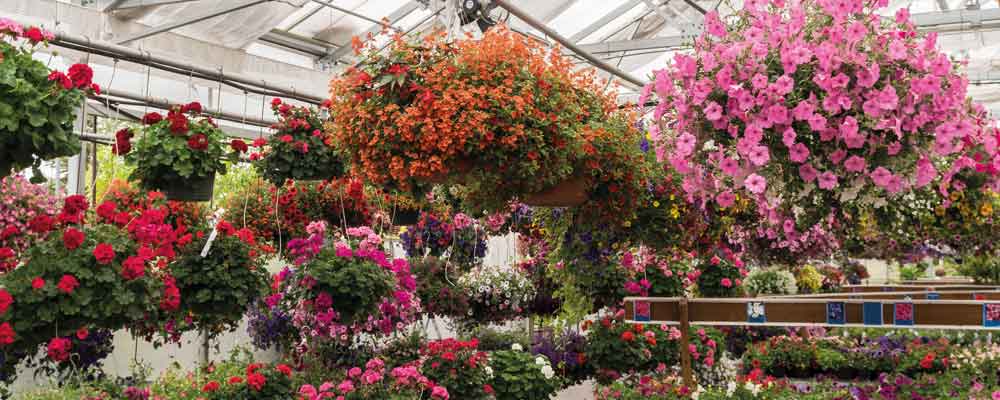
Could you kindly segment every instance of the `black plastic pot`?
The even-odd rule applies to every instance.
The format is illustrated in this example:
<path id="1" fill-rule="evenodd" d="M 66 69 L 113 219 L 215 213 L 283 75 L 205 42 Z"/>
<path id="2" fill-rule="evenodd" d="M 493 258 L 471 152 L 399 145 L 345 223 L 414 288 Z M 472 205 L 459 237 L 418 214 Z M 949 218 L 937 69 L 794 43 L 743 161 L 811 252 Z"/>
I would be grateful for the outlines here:
<path id="1" fill-rule="evenodd" d="M 200 177 L 192 178 L 182 182 L 177 182 L 165 185 L 159 189 L 164 192 L 167 200 L 189 202 L 201 202 L 211 200 L 214 192 L 215 172 L 206 177 Z"/>
<path id="2" fill-rule="evenodd" d="M 396 210 L 392 216 L 392 221 L 393 225 L 402 226 L 416 225 L 419 220 L 420 214 L 419 210 Z"/>

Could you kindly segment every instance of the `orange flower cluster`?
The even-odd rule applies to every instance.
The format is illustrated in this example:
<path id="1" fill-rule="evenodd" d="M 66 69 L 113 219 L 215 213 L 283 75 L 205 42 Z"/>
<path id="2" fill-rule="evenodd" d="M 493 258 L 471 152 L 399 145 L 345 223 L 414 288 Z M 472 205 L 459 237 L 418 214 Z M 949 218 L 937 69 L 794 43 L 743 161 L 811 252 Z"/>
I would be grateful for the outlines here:
<path id="1" fill-rule="evenodd" d="M 469 175 L 470 197 L 489 203 L 486 208 L 502 208 L 508 200 L 547 189 L 573 176 L 589 174 L 602 147 L 589 143 L 593 136 L 614 137 L 621 142 L 638 143 L 640 133 L 630 126 L 629 117 L 619 112 L 612 92 L 605 90 L 592 71 L 575 70 L 572 61 L 562 56 L 559 49 L 552 50 L 524 36 L 499 26 L 487 32 L 481 40 L 466 39 L 447 44 L 442 33 L 428 36 L 421 43 L 410 43 L 397 36 L 390 50 L 382 53 L 369 48 L 364 62 L 331 82 L 333 123 L 330 127 L 332 136 L 352 154 L 361 174 L 375 184 L 412 191 L 433 182 L 456 182 L 455 175 Z M 629 150 L 638 153 L 638 145 Z"/>

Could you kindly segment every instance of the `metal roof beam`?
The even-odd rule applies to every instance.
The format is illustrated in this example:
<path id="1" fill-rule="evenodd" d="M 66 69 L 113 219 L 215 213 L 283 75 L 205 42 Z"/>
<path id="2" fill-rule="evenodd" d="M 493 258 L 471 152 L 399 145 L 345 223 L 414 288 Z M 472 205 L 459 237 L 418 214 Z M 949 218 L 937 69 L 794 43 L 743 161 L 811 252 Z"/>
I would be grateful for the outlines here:
<path id="1" fill-rule="evenodd" d="M 295 34 L 284 30 L 274 29 L 257 39 L 266 43 L 276 45 L 315 58 L 323 57 L 329 54 L 334 48 L 321 41 L 311 38 Z"/>
<path id="2" fill-rule="evenodd" d="M 124 1 L 110 3 L 104 10 L 106 12 L 111 11 L 115 11 L 133 8 L 164 5 L 197 1 L 199 0 L 122 0 Z"/>
<path id="3" fill-rule="evenodd" d="M 399 8 L 393 11 L 387 18 L 390 22 L 390 24 L 394 24 L 401 20 L 419 8 L 423 7 L 419 1 L 411 0 Z M 326 64 L 332 64 L 337 62 L 352 51 L 352 48 L 349 44 L 338 48 L 320 60 L 319 63 Z M 371 34 L 377 34 L 381 29 L 381 25 L 370 28 L 357 36 L 364 38 Z"/>
<path id="4" fill-rule="evenodd" d="M 274 0 L 247 0 L 219 11 L 214 11 L 198 15 L 188 19 L 149 28 L 143 31 L 119 40 L 116 44 L 123 45 L 133 41 L 149 37 L 175 29 L 234 12 L 260 4 L 272 1 Z"/>
<path id="5" fill-rule="evenodd" d="M 392 25 L 392 23 L 385 23 L 384 21 L 378 20 L 356 12 L 352 10 L 334 5 L 332 1 L 311 0 L 312 2 L 341 12 L 354 17 L 370 22 L 374 23 L 380 26 L 400 32 L 403 30 Z"/>
<path id="6" fill-rule="evenodd" d="M 569 40 L 575 43 L 578 43 L 598 30 L 633 8 L 643 2 L 643 0 L 629 0 L 594 22 L 584 28 L 580 31 L 570 37 Z"/>

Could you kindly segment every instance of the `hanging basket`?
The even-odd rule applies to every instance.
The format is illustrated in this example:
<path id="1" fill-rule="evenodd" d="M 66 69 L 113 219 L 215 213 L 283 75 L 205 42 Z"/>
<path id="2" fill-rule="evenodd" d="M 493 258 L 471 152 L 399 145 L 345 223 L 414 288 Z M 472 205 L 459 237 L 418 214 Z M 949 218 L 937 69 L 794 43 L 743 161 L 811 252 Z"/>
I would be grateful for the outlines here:
<path id="1" fill-rule="evenodd" d="M 392 224 L 398 226 L 404 226 L 415 225 L 419 220 L 420 214 L 420 210 L 404 209 L 399 209 L 401 210 L 396 210 L 392 216 Z"/>
<path id="2" fill-rule="evenodd" d="M 187 202 L 200 202 L 212 200 L 214 190 L 215 172 L 206 177 L 198 177 L 165 185 L 160 188 L 168 200 Z"/>
<path id="3" fill-rule="evenodd" d="M 574 177 L 560 183 L 544 191 L 529 195 L 524 199 L 523 203 L 530 206 L 541 207 L 572 207 L 581 205 L 588 200 L 588 180 L 583 177 Z"/>

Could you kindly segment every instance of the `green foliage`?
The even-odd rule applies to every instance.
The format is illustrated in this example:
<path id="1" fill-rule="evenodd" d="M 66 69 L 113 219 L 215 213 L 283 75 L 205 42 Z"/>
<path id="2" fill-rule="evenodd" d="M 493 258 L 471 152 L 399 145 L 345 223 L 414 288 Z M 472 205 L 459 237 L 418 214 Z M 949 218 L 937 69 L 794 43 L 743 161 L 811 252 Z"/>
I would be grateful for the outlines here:
<path id="1" fill-rule="evenodd" d="M 336 254 L 335 246 L 328 246 L 320 252 L 318 256 L 302 266 L 304 272 L 316 280 L 316 285 L 310 290 L 314 293 L 328 293 L 332 301 L 332 308 L 340 314 L 340 324 L 349 325 L 358 322 L 375 313 L 381 301 L 392 293 L 394 278 L 391 272 L 367 258 L 355 257 L 341 257 Z"/>
<path id="2" fill-rule="evenodd" d="M 525 349 L 530 347 L 530 340 L 525 331 L 519 329 L 505 330 L 496 329 L 486 326 L 477 326 L 461 336 L 467 340 L 475 339 L 479 342 L 478 349 L 485 351 L 494 351 L 510 349 L 515 343 Z"/>
<path id="3" fill-rule="evenodd" d="M 918 279 L 922 277 L 927 269 L 927 265 L 921 263 L 916 264 L 912 264 L 904 265 L 899 268 L 899 276 L 901 280 L 906 281 L 913 281 Z"/>
<path id="4" fill-rule="evenodd" d="M 719 260 L 718 265 L 707 264 L 703 263 L 701 267 L 701 273 L 697 280 L 698 294 L 703 297 L 738 297 L 742 291 L 742 287 L 737 284 L 738 280 L 742 279 L 741 270 L 726 260 Z"/>
<path id="5" fill-rule="evenodd" d="M 41 161 L 75 154 L 80 151 L 80 139 L 73 131 L 76 111 L 80 106 L 85 94 L 80 90 L 63 88 L 58 81 L 49 81 L 50 70 L 46 65 L 32 57 L 34 45 L 17 46 L 3 39 L 0 43 L 0 138 L 0 177 L 9 174 L 11 169 L 38 168 Z"/>
<path id="6" fill-rule="evenodd" d="M 269 276 L 266 271 L 255 258 L 251 256 L 252 248 L 235 235 L 220 234 L 212 243 L 210 251 L 205 258 L 200 255 L 207 239 L 194 242 L 184 249 L 180 257 L 171 265 L 170 269 L 181 292 L 181 302 L 180 313 L 193 316 L 194 326 L 200 330 L 216 335 L 226 330 L 236 329 L 247 308 L 263 294 L 269 284 Z"/>
<path id="7" fill-rule="evenodd" d="M 956 268 L 961 275 L 971 277 L 976 283 L 987 284 L 1000 284 L 1000 259 L 990 252 L 989 254 L 971 255 L 962 256 L 961 262 L 956 265 Z"/>
<path id="8" fill-rule="evenodd" d="M 541 355 L 533 356 L 525 351 L 513 350 L 502 350 L 492 352 L 490 356 L 490 364 L 494 372 L 492 384 L 497 400 L 548 399 L 559 390 L 561 385 L 548 359 Z"/>

